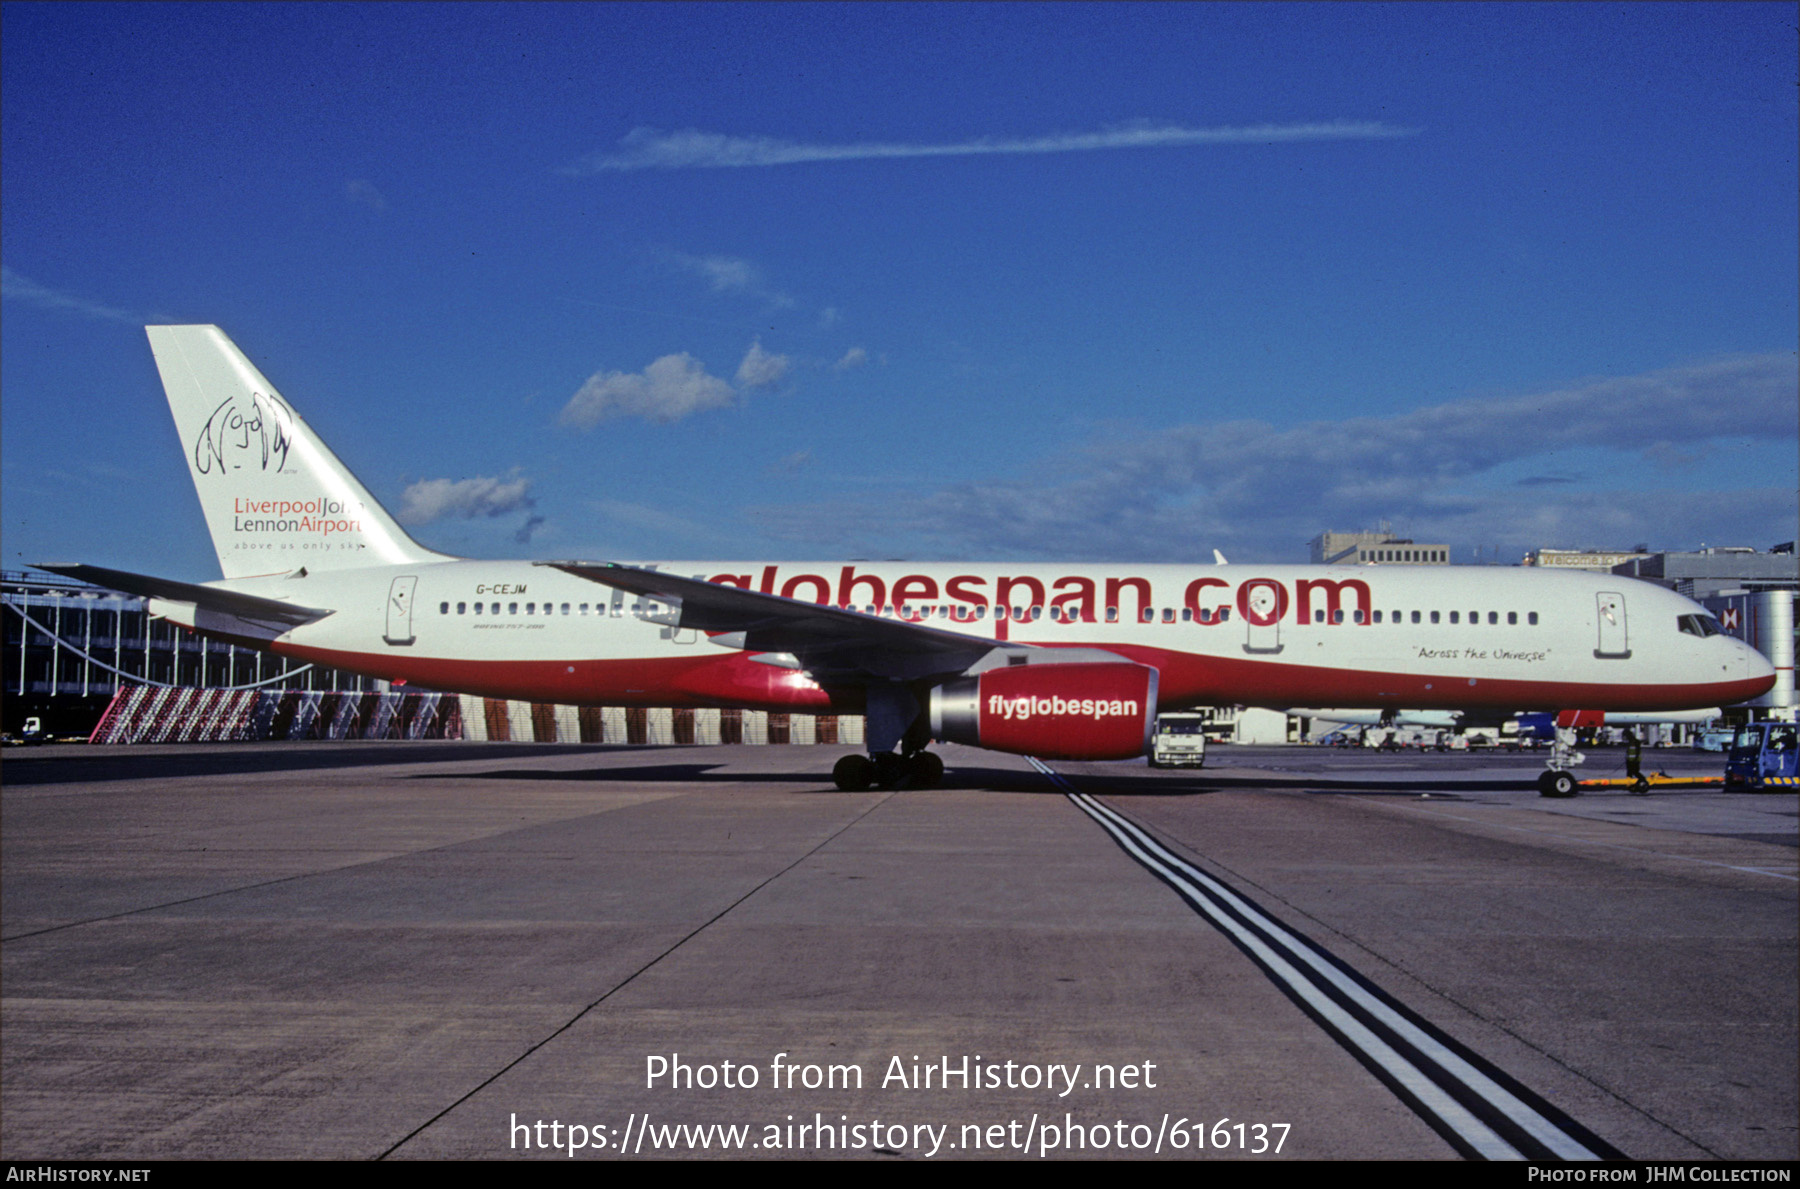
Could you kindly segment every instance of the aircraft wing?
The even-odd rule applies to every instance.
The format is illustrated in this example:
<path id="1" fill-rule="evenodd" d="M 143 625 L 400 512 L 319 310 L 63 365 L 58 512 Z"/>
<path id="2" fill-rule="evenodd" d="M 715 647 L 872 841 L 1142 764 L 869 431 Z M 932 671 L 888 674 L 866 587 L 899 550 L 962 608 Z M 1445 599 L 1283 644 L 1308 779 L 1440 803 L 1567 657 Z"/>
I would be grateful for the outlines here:
<path id="1" fill-rule="evenodd" d="M 1027 646 L 864 613 L 615 563 L 559 561 L 540 563 L 589 580 L 656 600 L 672 609 L 668 619 L 652 614 L 653 621 L 715 634 L 718 643 L 755 652 L 790 654 L 817 678 L 871 676 L 904 680 L 936 674 L 962 672 L 997 648 L 1023 649 Z"/>
<path id="2" fill-rule="evenodd" d="M 39 565 L 34 567 L 121 592 L 169 601 L 191 603 L 200 609 L 254 622 L 298 626 L 322 619 L 334 613 L 330 610 L 308 607 L 284 601 L 201 585 L 87 565 Z"/>

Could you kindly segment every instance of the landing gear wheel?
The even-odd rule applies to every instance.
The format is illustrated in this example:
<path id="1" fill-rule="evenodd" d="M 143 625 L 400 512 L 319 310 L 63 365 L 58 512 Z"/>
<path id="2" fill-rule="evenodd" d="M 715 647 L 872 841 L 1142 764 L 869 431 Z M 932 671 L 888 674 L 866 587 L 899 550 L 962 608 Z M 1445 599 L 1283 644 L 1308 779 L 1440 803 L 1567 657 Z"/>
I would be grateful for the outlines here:
<path id="1" fill-rule="evenodd" d="M 911 773 L 914 785 L 923 788 L 935 788 L 941 783 L 944 772 L 944 766 L 940 757 L 930 752 L 919 752 L 911 758 Z"/>
<path id="2" fill-rule="evenodd" d="M 1571 798 L 1577 795 L 1579 785 L 1569 772 L 1557 770 L 1549 770 L 1539 775 L 1538 785 L 1541 796 L 1552 798 Z"/>
<path id="3" fill-rule="evenodd" d="M 876 776 L 875 766 L 867 757 L 856 754 L 844 755 L 834 766 L 833 779 L 839 791 L 858 792 L 867 790 L 874 781 Z"/>
<path id="4" fill-rule="evenodd" d="M 898 789 L 909 774 L 909 766 L 901 756 L 891 752 L 885 752 L 871 758 L 877 784 L 884 790 Z"/>

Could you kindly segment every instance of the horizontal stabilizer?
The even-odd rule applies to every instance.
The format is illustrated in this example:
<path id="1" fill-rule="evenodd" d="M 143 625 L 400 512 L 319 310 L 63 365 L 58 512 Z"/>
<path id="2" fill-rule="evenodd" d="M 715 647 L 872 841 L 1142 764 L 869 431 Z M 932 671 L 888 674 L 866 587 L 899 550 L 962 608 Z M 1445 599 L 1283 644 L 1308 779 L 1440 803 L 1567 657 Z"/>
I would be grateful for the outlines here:
<path id="1" fill-rule="evenodd" d="M 40 565 L 36 568 L 125 593 L 170 601 L 191 603 L 203 609 L 247 620 L 296 626 L 317 621 L 334 613 L 330 610 L 302 606 L 288 602 L 201 585 L 87 565 Z"/>

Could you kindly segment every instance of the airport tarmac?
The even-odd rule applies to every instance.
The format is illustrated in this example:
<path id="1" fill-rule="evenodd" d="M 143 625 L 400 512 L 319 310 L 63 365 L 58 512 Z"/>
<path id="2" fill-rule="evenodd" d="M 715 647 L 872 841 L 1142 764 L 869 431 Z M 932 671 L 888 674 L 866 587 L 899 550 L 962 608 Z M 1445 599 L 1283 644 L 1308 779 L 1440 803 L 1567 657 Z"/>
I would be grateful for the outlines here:
<path id="1" fill-rule="evenodd" d="M 847 794 L 831 788 L 832 747 L 623 748 L 490 744 L 312 743 L 12 750 L 0 778 L 0 1154 L 8 1158 L 544 1158 L 640 1156 L 1103 1156 L 1450 1159 L 1471 1149 L 1357 1033 L 1371 1029 L 1509 1088 L 1600 1150 L 1645 1159 L 1795 1159 L 1797 1097 L 1797 797 L 1682 789 L 1543 800 L 1531 786 L 1541 757 L 1230 747 L 1197 772 L 1028 760 L 948 746 L 945 788 Z M 1347 1016 L 1282 974 L 1307 964 L 1375 1005 Z M 1717 773 L 1720 757 L 1656 751 L 1644 768 Z M 1608 776 L 1620 753 L 1597 751 L 1586 771 Z"/>

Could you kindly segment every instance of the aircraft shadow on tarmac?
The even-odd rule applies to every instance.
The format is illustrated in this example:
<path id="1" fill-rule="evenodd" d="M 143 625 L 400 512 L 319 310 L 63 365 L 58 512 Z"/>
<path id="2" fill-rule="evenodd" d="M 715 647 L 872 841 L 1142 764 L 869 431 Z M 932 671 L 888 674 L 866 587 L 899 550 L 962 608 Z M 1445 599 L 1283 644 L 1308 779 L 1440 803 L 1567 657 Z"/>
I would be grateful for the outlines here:
<path id="1" fill-rule="evenodd" d="M 573 769 L 541 768 L 513 768 L 451 773 L 418 773 L 407 778 L 418 780 L 540 781 L 566 783 L 667 782 L 693 783 L 819 785 L 818 791 L 839 795 L 829 776 L 817 771 L 737 771 L 725 764 L 667 763 L 663 764 Z M 990 791 L 1023 794 L 1063 795 L 1038 773 L 1021 769 L 961 764 L 947 769 L 939 788 L 945 790 Z M 1113 777 L 1109 772 L 1100 791 L 1112 793 L 1181 796 L 1200 794 L 1231 784 L 1253 785 L 1254 781 L 1223 780 L 1198 783 L 1190 777 Z"/>
<path id="2" fill-rule="evenodd" d="M 671 782 L 702 784 L 773 784 L 817 786 L 799 791 L 842 795 L 832 784 L 830 775 L 816 770 L 784 771 L 747 771 L 723 765 L 691 762 L 573 769 L 541 768 L 515 768 L 449 773 L 412 773 L 407 779 L 439 781 L 444 780 L 532 781 L 567 783 Z M 976 790 L 1031 794 L 1061 794 L 1034 771 L 961 765 L 947 770 L 939 788 L 946 790 Z"/>
<path id="3" fill-rule="evenodd" d="M 407 774 L 409 781 L 542 781 L 575 784 L 582 782 L 678 782 L 682 784 L 811 784 L 805 791 L 840 795 L 829 774 L 814 770 L 770 770 L 766 772 L 750 772 L 724 764 L 690 763 L 622 764 L 605 768 L 487 768 L 478 772 L 423 772 Z M 1018 768 L 988 768 L 974 764 L 957 764 L 944 772 L 940 790 L 972 790 L 1039 795 L 1063 795 L 1038 773 Z M 1184 786 L 1165 791 L 1207 791 Z"/>
<path id="4" fill-rule="evenodd" d="M 815 769 L 748 771 L 720 763 L 698 761 L 626 764 L 565 769 L 524 765 L 531 761 L 576 755 L 597 756 L 648 750 L 636 745 L 445 742 L 401 743 L 235 745 L 145 754 L 142 750 L 70 748 L 27 756 L 7 755 L 4 782 L 15 786 L 116 781 L 470 761 L 510 760 L 516 767 L 475 771 L 407 773 L 412 780 L 520 780 L 566 782 L 668 782 L 815 785 L 835 794 L 829 776 Z M 1186 797 L 1233 789 L 1284 789 L 1310 792 L 1416 796 L 1421 792 L 1523 791 L 1530 788 L 1535 774 L 1476 780 L 1439 780 L 1422 771 L 1397 781 L 1335 779 L 1318 772 L 1277 772 L 1231 775 L 1194 771 L 1153 772 L 1139 765 L 1080 766 L 1078 770 L 1060 769 L 1085 791 L 1131 796 Z M 947 769 L 941 788 L 1061 795 L 1043 776 L 1027 769 L 958 762 Z"/>

